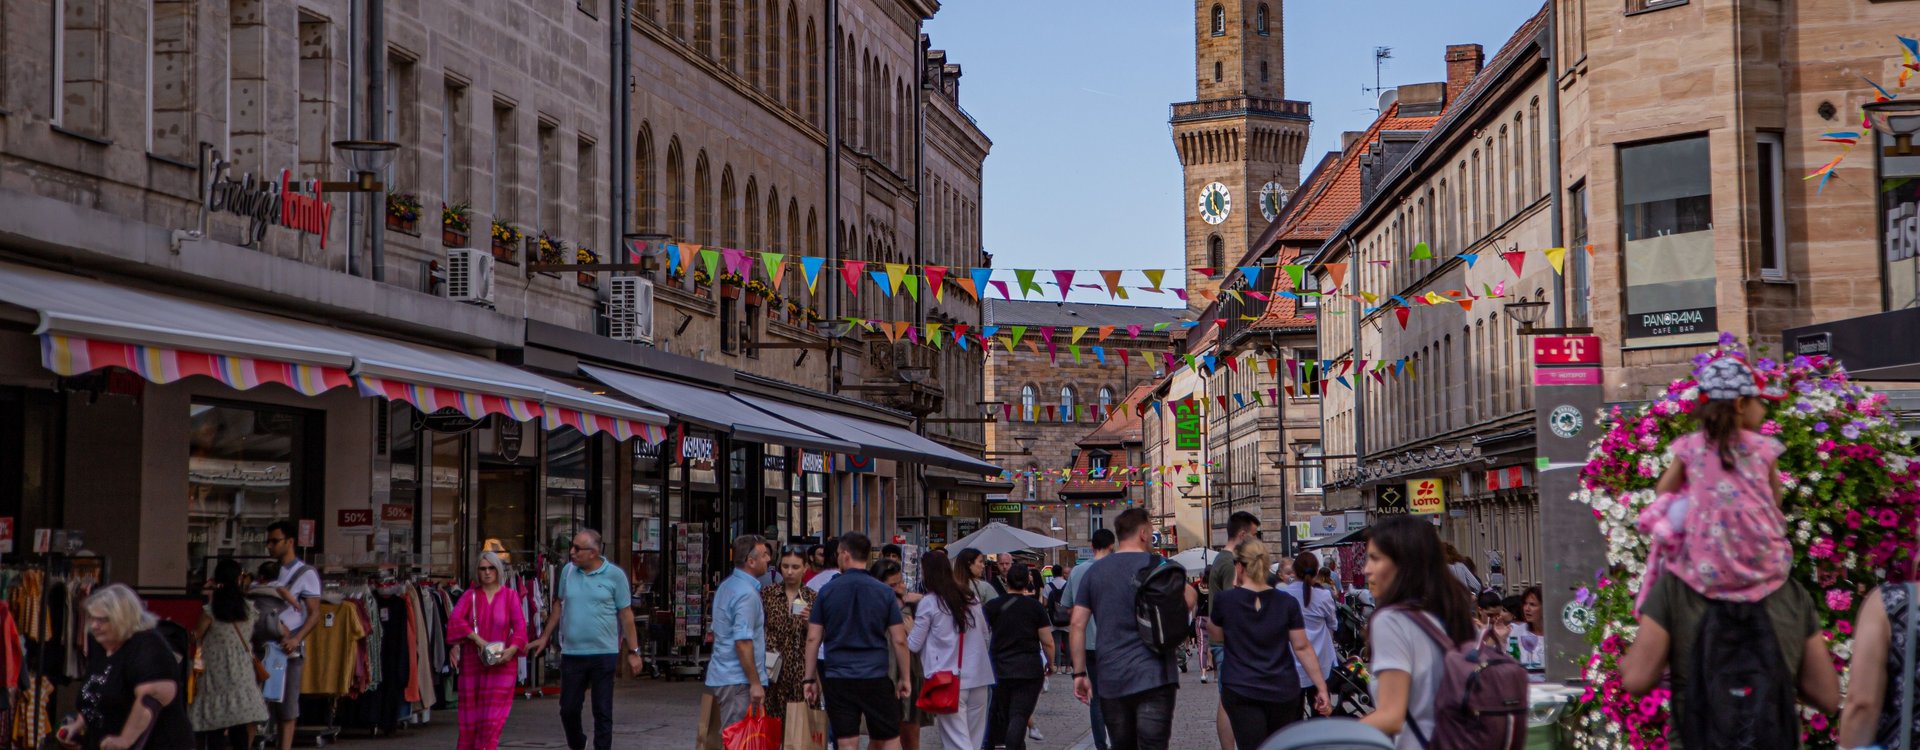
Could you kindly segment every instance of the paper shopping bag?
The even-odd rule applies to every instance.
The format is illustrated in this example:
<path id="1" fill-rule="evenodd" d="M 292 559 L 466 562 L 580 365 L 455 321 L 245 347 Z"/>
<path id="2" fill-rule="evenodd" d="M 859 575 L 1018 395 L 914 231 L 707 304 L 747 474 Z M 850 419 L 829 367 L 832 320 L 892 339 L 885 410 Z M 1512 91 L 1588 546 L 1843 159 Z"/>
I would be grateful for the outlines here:
<path id="1" fill-rule="evenodd" d="M 817 709 L 804 702 L 790 702 L 785 705 L 785 717 L 781 750 L 826 750 L 827 718 L 823 710 Z"/>
<path id="2" fill-rule="evenodd" d="M 696 735 L 696 750 L 724 750 L 722 739 L 723 726 L 720 707 L 712 694 L 703 694 L 701 702 Z"/>

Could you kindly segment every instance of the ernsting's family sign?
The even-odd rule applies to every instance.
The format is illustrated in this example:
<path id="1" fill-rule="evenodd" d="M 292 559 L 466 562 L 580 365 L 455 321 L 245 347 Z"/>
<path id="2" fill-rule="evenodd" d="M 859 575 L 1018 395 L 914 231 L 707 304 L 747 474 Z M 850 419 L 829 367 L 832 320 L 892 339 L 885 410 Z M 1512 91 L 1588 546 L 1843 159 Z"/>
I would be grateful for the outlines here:
<path id="1" fill-rule="evenodd" d="M 320 248 L 325 249 L 333 206 L 321 198 L 319 180 L 292 182 L 289 170 L 283 169 L 278 182 L 259 181 L 249 172 L 236 181 L 231 174 L 231 163 L 216 149 L 203 149 L 202 174 L 207 176 L 202 188 L 202 227 L 209 212 L 225 212 L 250 218 L 250 224 L 243 245 L 256 245 L 263 239 L 269 226 L 278 225 L 318 236 Z"/>

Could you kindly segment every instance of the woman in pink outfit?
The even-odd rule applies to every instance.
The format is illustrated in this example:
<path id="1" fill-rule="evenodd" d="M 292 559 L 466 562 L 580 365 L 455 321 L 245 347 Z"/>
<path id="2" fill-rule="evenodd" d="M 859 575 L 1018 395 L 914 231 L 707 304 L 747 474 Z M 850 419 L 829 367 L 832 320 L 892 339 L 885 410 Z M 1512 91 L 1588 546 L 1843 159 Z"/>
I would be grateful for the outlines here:
<path id="1" fill-rule="evenodd" d="M 527 643 L 526 624 L 518 593 L 503 585 L 505 566 L 500 557 L 490 551 L 481 553 L 476 586 L 465 593 L 456 605 L 448 624 L 448 641 L 461 647 L 459 679 L 458 750 L 491 750 L 498 747 L 501 733 L 511 708 L 517 673 L 516 659 Z M 487 645 L 496 642 L 504 644 L 504 655 L 496 665 L 488 666 L 482 657 Z"/>

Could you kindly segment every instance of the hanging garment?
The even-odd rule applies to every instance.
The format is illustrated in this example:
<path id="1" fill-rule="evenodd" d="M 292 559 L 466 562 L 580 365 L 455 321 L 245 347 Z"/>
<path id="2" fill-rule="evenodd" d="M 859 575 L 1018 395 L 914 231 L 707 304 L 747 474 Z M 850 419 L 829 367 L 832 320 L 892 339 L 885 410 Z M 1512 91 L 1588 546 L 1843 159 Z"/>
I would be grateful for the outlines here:
<path id="1" fill-rule="evenodd" d="M 321 621 L 309 633 L 305 642 L 306 656 L 300 688 L 302 694 L 320 696 L 343 696 L 351 690 L 359 642 L 365 635 L 360 619 L 345 602 L 333 603 L 321 599 L 314 614 Z"/>

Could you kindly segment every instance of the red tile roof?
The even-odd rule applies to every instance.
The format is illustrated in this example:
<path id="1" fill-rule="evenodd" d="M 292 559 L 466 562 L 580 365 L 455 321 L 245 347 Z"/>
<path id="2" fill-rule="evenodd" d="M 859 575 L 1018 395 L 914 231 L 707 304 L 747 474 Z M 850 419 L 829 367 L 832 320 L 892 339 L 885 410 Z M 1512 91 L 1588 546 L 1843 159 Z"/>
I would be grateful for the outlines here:
<path id="1" fill-rule="evenodd" d="M 1081 448 L 1072 467 L 1073 471 L 1061 491 L 1063 496 L 1090 497 L 1117 497 L 1124 494 L 1128 485 L 1125 479 L 1109 480 L 1088 478 L 1087 473 L 1091 467 L 1091 449 L 1111 449 L 1109 466 L 1118 466 L 1126 462 L 1125 445 L 1143 443 L 1144 436 L 1142 419 L 1133 407 L 1152 391 L 1151 383 L 1141 383 L 1130 392 L 1115 407 L 1104 422 L 1077 443 Z"/>

